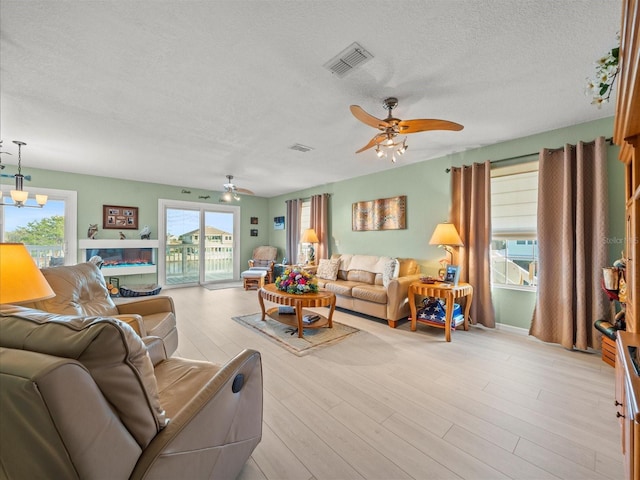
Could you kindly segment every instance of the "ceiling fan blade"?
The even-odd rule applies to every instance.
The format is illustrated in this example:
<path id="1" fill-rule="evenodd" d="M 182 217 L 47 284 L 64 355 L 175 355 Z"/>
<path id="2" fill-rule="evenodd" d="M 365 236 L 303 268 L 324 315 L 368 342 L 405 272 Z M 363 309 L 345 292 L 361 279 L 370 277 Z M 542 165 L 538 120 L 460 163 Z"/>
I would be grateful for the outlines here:
<path id="1" fill-rule="evenodd" d="M 381 138 L 385 137 L 385 135 L 384 134 L 380 134 L 375 136 L 370 140 L 368 144 L 356 151 L 355 153 L 359 153 L 375 146 L 379 144 Z"/>
<path id="2" fill-rule="evenodd" d="M 366 124 L 375 128 L 382 129 L 392 126 L 387 121 L 377 118 L 369 114 L 365 111 L 358 105 L 351 105 L 350 108 L 351 112 L 357 119 Z"/>
<path id="3" fill-rule="evenodd" d="M 432 130 L 447 130 L 458 131 L 463 129 L 464 127 L 457 123 L 445 120 L 433 119 L 416 119 L 412 120 L 403 120 L 398 123 L 399 131 L 400 134 L 406 134 Z"/>
<path id="4" fill-rule="evenodd" d="M 236 187 L 235 190 L 238 193 L 249 195 L 254 195 L 254 192 L 250 190 Z"/>

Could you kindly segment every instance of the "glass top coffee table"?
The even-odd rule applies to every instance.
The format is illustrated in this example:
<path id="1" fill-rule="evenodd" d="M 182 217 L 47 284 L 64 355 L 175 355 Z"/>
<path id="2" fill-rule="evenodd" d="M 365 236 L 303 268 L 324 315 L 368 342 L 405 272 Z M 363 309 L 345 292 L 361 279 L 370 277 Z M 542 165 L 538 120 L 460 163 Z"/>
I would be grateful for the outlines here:
<path id="1" fill-rule="evenodd" d="M 299 338 L 303 338 L 303 330 L 306 328 L 314 329 L 324 327 L 332 328 L 332 316 L 334 312 L 336 304 L 336 299 L 335 294 L 324 289 L 319 289 L 318 293 L 291 294 L 277 289 L 276 284 L 268 284 L 258 290 L 258 296 L 262 314 L 262 320 L 265 321 L 266 315 L 275 320 L 281 323 L 297 328 Z M 291 307 L 296 311 L 292 314 L 287 314 L 279 313 L 279 307 L 273 307 L 265 310 L 264 300 L 284 306 Z M 326 307 L 330 307 L 328 316 L 321 315 L 312 311 L 304 310 L 304 308 L 319 307 Z M 305 323 L 302 318 L 306 315 L 318 315 L 320 318 L 312 323 Z"/>

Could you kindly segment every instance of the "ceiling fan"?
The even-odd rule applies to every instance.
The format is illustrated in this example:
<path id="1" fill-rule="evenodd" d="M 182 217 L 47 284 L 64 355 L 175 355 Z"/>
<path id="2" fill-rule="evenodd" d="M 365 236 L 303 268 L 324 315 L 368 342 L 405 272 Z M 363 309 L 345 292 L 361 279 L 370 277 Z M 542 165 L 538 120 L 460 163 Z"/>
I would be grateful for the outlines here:
<path id="1" fill-rule="evenodd" d="M 239 194 L 254 195 L 253 191 L 246 189 L 237 187 L 236 185 L 232 183 L 233 175 L 226 175 L 228 182 L 223 185 L 224 191 L 222 195 L 220 200 L 225 202 L 229 202 L 233 199 L 237 201 L 240 200 Z"/>
<path id="2" fill-rule="evenodd" d="M 358 105 L 351 105 L 350 109 L 353 114 L 358 120 L 381 131 L 371 139 L 368 144 L 356 151 L 357 154 L 375 146 L 378 157 L 388 156 L 384 149 L 392 150 L 392 160 L 395 164 L 396 158 L 396 153 L 402 156 L 408 147 L 406 143 L 406 137 L 401 143 L 394 140 L 398 135 L 414 133 L 433 130 L 447 130 L 458 131 L 464 128 L 462 125 L 451 121 L 435 119 L 423 119 L 403 120 L 393 117 L 392 110 L 398 105 L 398 99 L 394 97 L 390 97 L 383 100 L 383 105 L 388 111 L 388 116 L 384 119 L 379 119 L 371 115 L 365 111 Z"/>

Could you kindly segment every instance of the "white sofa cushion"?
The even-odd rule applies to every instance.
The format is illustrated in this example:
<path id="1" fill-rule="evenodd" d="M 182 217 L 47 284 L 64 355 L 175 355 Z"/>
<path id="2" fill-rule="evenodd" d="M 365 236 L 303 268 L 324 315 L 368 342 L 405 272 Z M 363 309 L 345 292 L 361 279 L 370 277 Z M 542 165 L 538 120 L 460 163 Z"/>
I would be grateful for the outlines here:
<path id="1" fill-rule="evenodd" d="M 382 274 L 382 278 L 383 286 L 386 288 L 392 280 L 398 278 L 399 271 L 400 265 L 398 259 L 390 259 L 385 263 L 384 268 Z"/>
<path id="2" fill-rule="evenodd" d="M 320 259 L 317 271 L 316 276 L 320 278 L 334 281 L 337 277 L 338 271 L 340 264 L 340 260 L 336 258 L 336 259 Z"/>
<path id="3" fill-rule="evenodd" d="M 353 255 L 349 263 L 347 270 L 362 270 L 374 273 L 383 273 L 385 265 L 393 258 L 385 256 L 354 255 Z"/>

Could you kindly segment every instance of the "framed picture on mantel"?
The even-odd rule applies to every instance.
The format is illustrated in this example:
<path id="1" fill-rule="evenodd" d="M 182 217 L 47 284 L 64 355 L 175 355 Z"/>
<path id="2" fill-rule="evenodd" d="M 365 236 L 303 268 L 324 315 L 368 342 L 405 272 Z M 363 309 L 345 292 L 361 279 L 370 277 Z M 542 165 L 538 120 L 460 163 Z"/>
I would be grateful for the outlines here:
<path id="1" fill-rule="evenodd" d="M 117 206 L 111 205 L 103 205 L 103 229 L 138 229 L 138 207 Z"/>

